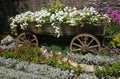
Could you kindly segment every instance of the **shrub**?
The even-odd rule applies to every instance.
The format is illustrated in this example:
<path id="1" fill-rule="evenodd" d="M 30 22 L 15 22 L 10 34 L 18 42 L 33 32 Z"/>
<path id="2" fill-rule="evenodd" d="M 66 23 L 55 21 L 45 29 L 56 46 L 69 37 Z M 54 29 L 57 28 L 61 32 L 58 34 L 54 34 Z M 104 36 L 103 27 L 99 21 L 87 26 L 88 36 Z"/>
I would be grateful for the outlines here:
<path id="1" fill-rule="evenodd" d="M 116 63 L 111 66 L 107 65 L 105 65 L 101 68 L 100 68 L 96 66 L 94 67 L 95 71 L 95 75 L 100 78 L 108 76 L 114 76 L 119 77 L 120 71 L 120 62 Z"/>
<path id="2" fill-rule="evenodd" d="M 120 15 L 119 11 L 116 10 L 111 8 L 108 8 L 106 11 L 106 12 L 109 16 L 111 19 L 111 21 L 108 26 L 106 30 L 106 34 L 111 36 L 119 32 L 120 32 L 120 26 L 119 28 L 120 22 Z"/>
<path id="3" fill-rule="evenodd" d="M 112 47 L 116 48 L 119 47 L 120 47 L 120 33 L 117 33 L 110 43 Z"/>

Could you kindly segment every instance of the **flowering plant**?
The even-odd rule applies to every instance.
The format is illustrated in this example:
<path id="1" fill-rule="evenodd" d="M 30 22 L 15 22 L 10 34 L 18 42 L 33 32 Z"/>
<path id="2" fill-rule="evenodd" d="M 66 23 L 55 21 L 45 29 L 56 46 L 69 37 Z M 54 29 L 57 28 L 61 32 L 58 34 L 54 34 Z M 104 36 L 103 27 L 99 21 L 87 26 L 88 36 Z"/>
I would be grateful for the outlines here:
<path id="1" fill-rule="evenodd" d="M 120 13 L 118 11 L 111 8 L 108 8 L 106 11 L 106 12 L 109 16 L 111 19 L 111 21 L 116 22 L 114 23 L 120 24 Z"/>
<path id="2" fill-rule="evenodd" d="M 99 25 L 97 24 L 109 22 L 110 19 L 109 18 L 106 14 L 101 14 L 96 11 L 95 8 L 91 7 L 89 8 L 85 7 L 85 8 L 81 10 L 77 10 L 74 6 L 73 8 L 64 6 L 64 5 L 59 3 L 58 1 L 56 4 L 57 5 L 51 5 L 48 7 L 44 8 L 39 11 L 34 12 L 28 11 L 24 13 L 22 13 L 11 18 L 11 24 L 10 24 L 12 29 L 18 27 L 18 25 L 22 28 L 20 29 L 25 29 L 29 28 L 29 23 L 33 22 L 37 23 L 35 25 L 35 27 L 42 27 L 43 25 L 43 24 L 47 23 L 51 23 L 51 25 L 55 30 L 55 32 L 59 38 L 60 34 L 61 36 L 61 23 L 66 23 L 70 25 L 68 26 L 76 26 L 80 25 L 83 26 L 87 23 L 88 24 Z"/>
<path id="3" fill-rule="evenodd" d="M 106 14 L 108 14 L 109 18 L 110 16 L 111 22 L 109 24 L 107 29 L 106 30 L 106 34 L 109 35 L 113 35 L 119 32 L 120 32 L 120 26 L 119 28 L 120 22 L 120 13 L 116 10 L 112 9 L 114 8 L 109 8 L 106 10 Z"/>
<path id="4" fill-rule="evenodd" d="M 111 40 L 113 41 L 110 41 L 111 46 L 115 48 L 120 47 L 120 33 L 117 33 L 113 39 Z"/>

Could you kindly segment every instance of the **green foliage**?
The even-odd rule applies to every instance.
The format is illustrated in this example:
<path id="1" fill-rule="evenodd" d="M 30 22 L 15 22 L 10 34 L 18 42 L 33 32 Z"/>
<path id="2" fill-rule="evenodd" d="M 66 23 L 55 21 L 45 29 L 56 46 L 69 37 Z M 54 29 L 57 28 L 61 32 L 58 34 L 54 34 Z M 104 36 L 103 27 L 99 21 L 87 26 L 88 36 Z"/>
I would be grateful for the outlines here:
<path id="1" fill-rule="evenodd" d="M 94 68 L 95 70 L 95 74 L 97 77 L 102 78 L 103 76 L 103 69 L 102 71 L 99 67 L 95 66 Z"/>
<path id="2" fill-rule="evenodd" d="M 108 36 L 108 38 L 104 39 L 103 40 L 104 44 L 108 46 L 110 45 L 110 41 L 112 41 L 112 37 L 114 37 L 118 32 L 119 34 L 120 30 L 119 24 L 116 23 L 112 21 L 113 22 L 111 22 L 107 24 L 106 23 L 105 31 L 105 35 Z M 110 36 L 110 39 L 109 37 Z"/>
<path id="3" fill-rule="evenodd" d="M 49 48 L 51 48 L 53 52 L 60 51 L 63 49 L 61 47 L 56 45 L 53 45 Z"/>
<path id="4" fill-rule="evenodd" d="M 120 32 L 120 29 L 119 24 L 118 24 L 114 22 L 109 22 L 111 23 L 107 24 L 107 26 L 105 30 L 107 36 L 113 36 L 115 34 Z"/>
<path id="5" fill-rule="evenodd" d="M 110 53 L 108 48 L 103 48 L 102 51 L 104 52 L 100 53 L 100 55 L 105 56 L 110 56 Z"/>
<path id="6" fill-rule="evenodd" d="M 115 27 L 113 23 L 109 24 L 108 24 L 105 31 L 107 36 L 112 36 L 113 35 L 115 31 Z"/>
<path id="7" fill-rule="evenodd" d="M 109 75 L 110 76 L 114 76 L 118 77 L 120 73 L 120 62 L 116 63 L 111 66 L 107 65 L 105 65 L 101 68 L 100 68 L 96 66 L 94 67 L 95 71 L 95 75 L 100 78 L 105 77 Z"/>
<path id="8" fill-rule="evenodd" d="M 50 47 L 53 52 L 63 52 L 70 51 L 70 48 L 68 47 L 55 45 L 51 45 Z"/>
<path id="9" fill-rule="evenodd" d="M 64 51 L 68 51 L 69 53 L 70 49 L 69 47 L 65 47 Z"/>
<path id="10" fill-rule="evenodd" d="M 50 58 L 49 58 L 46 60 L 47 64 L 51 65 L 56 68 L 61 68 L 63 70 L 73 70 L 75 74 L 76 73 L 78 75 L 83 72 L 83 69 L 80 67 L 76 67 L 72 66 L 69 62 L 64 62 L 66 61 L 61 60 L 61 57 L 57 57 L 53 58 L 54 57 Z"/>
<path id="11" fill-rule="evenodd" d="M 77 75 L 78 73 L 78 75 L 84 71 L 81 67 L 73 67 L 73 71 L 74 70 Z"/>
<path id="12" fill-rule="evenodd" d="M 72 67 L 73 66 L 69 64 L 71 63 L 63 61 L 63 57 L 60 55 L 56 55 L 58 54 L 54 53 L 53 56 L 46 59 L 46 63 L 53 66 L 57 68 L 61 68 L 63 70 L 70 70 Z"/>
<path id="13" fill-rule="evenodd" d="M 37 56 L 33 58 L 32 61 L 32 62 L 36 63 L 40 63 L 44 61 L 45 60 L 41 57 Z"/>
<path id="14" fill-rule="evenodd" d="M 53 54 L 53 55 L 47 58 L 43 55 L 40 48 L 32 48 L 27 46 L 25 47 L 19 47 L 19 48 L 16 52 L 16 49 L 15 49 L 8 51 L 2 52 L 1 51 L 0 56 L 2 56 L 6 58 L 14 58 L 18 60 L 19 61 L 28 61 L 36 63 L 45 63 L 52 66 L 56 68 L 59 68 L 63 70 L 73 70 L 76 74 L 80 74 L 82 72 L 82 68 L 80 67 L 75 67 L 70 64 L 70 63 L 63 60 L 63 56 L 56 53 L 56 52 L 54 53 Z M 61 51 L 61 48 L 55 46 L 57 52 L 57 50 L 60 49 Z"/>
<path id="15" fill-rule="evenodd" d="M 55 13 L 56 11 L 63 10 L 65 6 L 64 4 L 61 4 L 59 0 L 56 0 L 56 1 L 55 5 L 52 4 L 47 6 L 46 8 L 47 10 L 48 11 L 52 13 Z"/>
<path id="16" fill-rule="evenodd" d="M 66 70 L 70 70 L 74 68 L 72 67 L 74 66 L 70 65 L 70 63 L 62 61 L 62 63 L 60 67 L 61 69 Z"/>
<path id="17" fill-rule="evenodd" d="M 115 47 L 120 47 L 120 33 L 117 33 L 113 39 L 110 43 L 112 47 L 117 48 Z"/>
<path id="18" fill-rule="evenodd" d="M 0 53 L 0 55 L 6 58 L 10 58 L 14 56 L 11 52 L 2 52 L 4 53 Z"/>
<path id="19" fill-rule="evenodd" d="M 37 63 L 41 61 L 42 59 L 41 60 L 42 54 L 40 48 L 30 48 L 26 47 L 22 48 L 24 47 L 19 47 L 19 48 L 16 52 L 16 49 L 15 49 L 8 51 L 7 51 L 0 53 L 0 55 L 6 58 L 14 58 L 20 61 L 22 61 L 22 60 L 36 62 Z"/>

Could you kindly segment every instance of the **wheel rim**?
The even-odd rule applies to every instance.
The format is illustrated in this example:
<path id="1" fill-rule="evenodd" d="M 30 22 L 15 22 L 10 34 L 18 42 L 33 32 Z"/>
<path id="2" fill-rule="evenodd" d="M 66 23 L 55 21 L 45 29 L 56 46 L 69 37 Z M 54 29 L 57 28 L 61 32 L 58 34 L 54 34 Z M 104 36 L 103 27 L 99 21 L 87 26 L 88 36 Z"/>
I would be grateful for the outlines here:
<path id="1" fill-rule="evenodd" d="M 22 33 L 19 35 L 18 36 L 16 39 L 16 46 L 17 48 L 22 46 L 23 47 L 27 47 L 25 46 L 30 47 L 38 47 L 38 41 L 37 37 L 33 34 L 29 33 Z"/>
<path id="2" fill-rule="evenodd" d="M 96 53 L 100 52 L 101 48 L 101 45 L 99 41 L 94 35 L 86 33 L 82 33 L 84 34 L 80 34 L 74 37 L 71 42 L 70 45 L 70 52 L 76 53 L 75 52 L 79 53 L 79 52 L 83 53 L 88 52 L 98 54 Z"/>

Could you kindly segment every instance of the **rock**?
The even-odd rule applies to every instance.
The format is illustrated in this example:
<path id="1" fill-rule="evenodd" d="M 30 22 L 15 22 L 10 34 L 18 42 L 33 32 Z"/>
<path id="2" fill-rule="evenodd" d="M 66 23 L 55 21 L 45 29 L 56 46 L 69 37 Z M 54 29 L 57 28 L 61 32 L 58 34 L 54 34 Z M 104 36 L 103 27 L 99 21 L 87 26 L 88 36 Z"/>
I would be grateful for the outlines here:
<path id="1" fill-rule="evenodd" d="M 98 55 L 94 55 L 87 53 L 89 54 L 83 55 L 79 54 L 75 54 L 70 58 L 74 58 L 72 59 L 76 61 L 79 63 L 81 63 L 91 65 L 97 65 L 101 66 L 105 64 L 107 64 L 111 65 L 117 62 L 120 62 L 120 55 L 118 55 L 115 57 L 104 56 Z"/>
<path id="2" fill-rule="evenodd" d="M 84 70 L 86 72 L 94 72 L 94 68 L 93 67 L 95 66 L 91 65 L 81 64 L 80 65 Z"/>
<path id="3" fill-rule="evenodd" d="M 6 62 L 4 62 L 6 67 L 10 68 L 14 68 L 16 65 L 17 63 L 18 62 L 14 59 L 9 58 L 4 61 Z"/>
<path id="4" fill-rule="evenodd" d="M 83 73 L 85 74 L 80 74 L 80 79 L 100 79 L 98 78 L 94 75 L 90 75 Z"/>
<path id="5" fill-rule="evenodd" d="M 3 39 L 1 41 L 2 46 L 4 44 L 6 44 L 13 41 L 14 40 L 12 36 L 8 35 Z"/>
<path id="6" fill-rule="evenodd" d="M 35 73 L 36 72 L 37 73 L 41 68 L 41 66 L 37 64 L 31 63 L 28 65 L 24 65 L 24 67 L 25 71 L 33 73 L 34 72 Z"/>
<path id="7" fill-rule="evenodd" d="M 50 79 L 43 76 L 34 74 L 35 73 L 29 73 L 22 71 L 17 70 L 9 68 L 6 68 L 2 66 L 0 66 L 0 79 Z"/>
<path id="8" fill-rule="evenodd" d="M 22 62 L 17 63 L 15 69 L 20 70 L 25 70 L 25 66 L 29 63 L 25 61 L 20 61 Z"/>
<path id="9" fill-rule="evenodd" d="M 0 44 L 0 48 L 4 50 L 10 50 L 8 49 L 15 48 L 16 47 L 15 43 L 15 39 L 11 36 L 9 35 L 7 36 L 1 40 Z"/>
<path id="10" fill-rule="evenodd" d="M 5 66 L 5 62 L 4 64 L 5 60 L 3 57 L 0 57 L 0 66 Z"/>
<path id="11" fill-rule="evenodd" d="M 50 58 L 48 57 L 52 56 L 52 52 L 50 52 L 50 48 L 46 46 L 42 46 L 41 49 L 41 51 L 44 57 L 45 56 L 46 58 Z"/>

